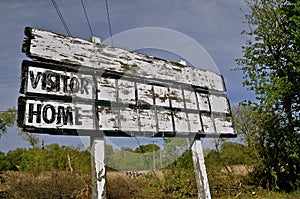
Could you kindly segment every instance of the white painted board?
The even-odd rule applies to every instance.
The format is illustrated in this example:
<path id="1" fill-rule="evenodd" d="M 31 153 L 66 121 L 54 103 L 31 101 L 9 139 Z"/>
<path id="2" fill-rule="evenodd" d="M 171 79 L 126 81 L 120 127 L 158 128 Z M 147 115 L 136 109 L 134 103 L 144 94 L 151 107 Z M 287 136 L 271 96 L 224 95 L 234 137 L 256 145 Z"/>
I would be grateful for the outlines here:
<path id="1" fill-rule="evenodd" d="M 33 94 L 52 95 L 66 97 L 70 97 L 88 99 L 95 99 L 93 76 L 80 73 L 70 72 L 65 71 L 61 70 L 56 70 L 45 68 L 38 67 L 30 65 L 30 63 L 34 63 L 34 65 L 37 65 L 37 62 L 26 62 L 28 64 L 24 70 L 21 77 L 24 88 L 21 92 L 26 94 L 30 93 Z M 43 66 L 43 63 L 38 65 Z"/>
<path id="2" fill-rule="evenodd" d="M 68 103 L 62 101 L 52 100 L 25 99 L 24 99 L 22 102 L 23 103 L 23 110 L 19 110 L 19 113 L 23 111 L 24 117 L 22 122 L 24 126 L 39 129 L 52 129 L 57 130 L 61 129 L 80 130 L 95 130 L 95 122 L 93 112 L 93 105 L 90 104 Z M 20 105 L 18 109 L 21 109 Z"/>
<path id="3" fill-rule="evenodd" d="M 72 65 L 89 67 L 98 70 L 102 70 L 109 71 L 121 74 L 141 77 L 149 79 L 158 79 L 162 80 L 182 83 L 206 88 L 210 90 L 225 91 L 225 89 L 222 76 L 218 74 L 208 71 L 193 67 L 182 65 L 178 63 L 172 62 L 133 52 L 128 51 L 123 49 L 106 46 L 105 45 L 92 43 L 78 38 L 73 38 L 42 30 L 33 28 L 25 28 L 26 39 L 22 50 L 30 57 L 46 60 L 49 60 Z"/>
<path id="4" fill-rule="evenodd" d="M 71 102 L 65 102 L 62 100 L 43 99 L 40 98 L 36 99 L 26 99 L 22 105 L 24 108 L 19 107 L 19 115 L 24 115 L 22 123 L 20 127 L 24 126 L 39 129 L 50 129 L 57 130 L 62 129 L 85 130 L 98 131 L 96 130 L 111 131 L 118 131 L 127 132 L 129 136 L 139 132 L 142 134 L 143 132 L 154 135 L 163 132 L 172 132 L 187 135 L 189 132 L 194 133 L 199 133 L 207 135 L 215 135 L 220 134 L 235 135 L 232 119 L 226 112 L 221 113 L 217 113 L 199 110 L 183 109 L 174 109 L 167 107 L 152 106 L 144 109 L 137 106 L 118 106 L 117 104 L 111 105 L 95 105 L 92 103 L 75 101 Z"/>

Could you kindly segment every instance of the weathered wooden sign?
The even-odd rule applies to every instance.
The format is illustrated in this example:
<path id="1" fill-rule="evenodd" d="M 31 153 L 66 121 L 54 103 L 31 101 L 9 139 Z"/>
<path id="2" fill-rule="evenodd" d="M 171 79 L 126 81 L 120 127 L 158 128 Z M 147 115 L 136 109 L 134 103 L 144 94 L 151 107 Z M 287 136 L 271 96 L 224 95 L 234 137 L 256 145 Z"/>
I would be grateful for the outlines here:
<path id="1" fill-rule="evenodd" d="M 40 96 L 51 95 L 55 98 L 63 97 L 64 98 L 69 97 L 87 99 L 95 99 L 96 94 L 94 90 L 93 80 L 93 76 L 88 74 L 78 73 L 78 70 L 73 69 L 65 67 L 61 65 L 49 64 L 38 62 L 23 61 L 22 66 L 21 85 L 20 89 L 20 93 L 27 94 L 25 95 Z"/>
<path id="2" fill-rule="evenodd" d="M 79 135 L 102 132 L 106 135 L 149 136 L 203 136 L 207 137 L 218 136 L 236 137 L 230 112 L 230 108 L 222 76 L 212 72 L 199 69 L 125 50 L 88 42 L 80 39 L 68 37 L 37 29 L 25 28 L 26 39 L 22 48 L 26 55 L 39 61 L 23 61 L 22 66 L 21 88 L 20 92 L 27 96 L 19 98 L 19 115 L 18 122 L 19 126 L 28 131 L 55 134 L 75 134 L 79 130 L 84 133 Z"/>

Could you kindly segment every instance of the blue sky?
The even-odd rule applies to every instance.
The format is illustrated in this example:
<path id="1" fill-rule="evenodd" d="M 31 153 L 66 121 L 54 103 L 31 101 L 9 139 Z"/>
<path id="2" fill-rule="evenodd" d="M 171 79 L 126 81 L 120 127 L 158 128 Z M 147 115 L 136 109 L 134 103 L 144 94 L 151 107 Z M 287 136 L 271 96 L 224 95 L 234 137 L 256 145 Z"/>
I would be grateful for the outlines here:
<path id="1" fill-rule="evenodd" d="M 228 96 L 232 106 L 243 100 L 253 99 L 254 95 L 242 87 L 242 73 L 230 70 L 237 66 L 234 60 L 242 56 L 241 51 L 241 46 L 245 44 L 246 38 L 239 33 L 248 27 L 243 23 L 246 10 L 244 1 L 240 0 L 190 0 L 186 1 L 178 0 L 149 0 L 145 1 L 137 0 L 129 0 L 125 1 L 115 0 L 108 0 L 112 29 L 112 33 L 115 34 L 135 28 L 152 27 L 166 28 L 180 32 L 190 37 L 203 46 L 210 55 L 218 67 L 220 72 L 224 77 L 228 92 Z M 1 96 L 0 111 L 4 111 L 11 107 L 16 106 L 19 94 L 21 61 L 27 59 L 21 51 L 22 41 L 24 37 L 23 31 L 26 26 L 34 27 L 51 31 L 62 34 L 67 34 L 60 21 L 50 0 L 0 0 L 0 38 L 1 43 L 0 48 L 0 88 Z M 90 36 L 90 33 L 86 22 L 80 0 L 57 0 L 57 3 L 73 36 L 88 40 Z M 110 36 L 109 32 L 104 0 L 84 0 L 85 6 L 88 13 L 94 34 L 104 40 Z M 0 151 L 6 151 L 18 147 L 27 147 L 26 143 L 16 135 L 17 130 L 14 128 L 8 131 L 8 133 L 0 138 Z M 40 137 L 48 144 L 55 142 L 63 144 L 71 144 L 76 145 L 80 143 L 80 138 L 71 137 L 51 136 L 48 135 Z M 144 53 L 148 52 L 160 57 L 173 58 L 167 53 L 153 50 L 143 51 Z M 118 46 L 117 42 L 113 45 Z"/>

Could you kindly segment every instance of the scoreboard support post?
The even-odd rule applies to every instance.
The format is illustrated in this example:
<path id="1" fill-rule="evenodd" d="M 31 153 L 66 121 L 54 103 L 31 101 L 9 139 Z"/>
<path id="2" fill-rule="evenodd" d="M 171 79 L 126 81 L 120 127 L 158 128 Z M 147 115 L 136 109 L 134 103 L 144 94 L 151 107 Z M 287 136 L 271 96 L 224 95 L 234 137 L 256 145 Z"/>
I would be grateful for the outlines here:
<path id="1" fill-rule="evenodd" d="M 192 154 L 194 169 L 196 178 L 198 193 L 198 198 L 201 199 L 211 199 L 210 189 L 209 188 L 209 184 L 207 176 L 206 169 L 204 161 L 204 155 L 201 140 L 199 139 L 195 139 L 193 142 L 191 149 L 192 150 Z"/>
<path id="2" fill-rule="evenodd" d="M 92 163 L 92 199 L 105 199 L 106 197 L 105 184 L 106 186 L 106 178 L 105 155 L 105 137 L 101 138 L 96 138 L 92 136 L 89 138 L 91 139 Z M 191 147 L 194 169 L 195 173 L 198 192 L 198 199 L 211 199 L 211 197 L 205 163 L 204 160 L 204 155 L 201 140 L 199 139 L 195 139 Z"/>
<path id="3" fill-rule="evenodd" d="M 92 136 L 90 137 L 91 141 L 91 152 L 92 158 L 91 156 L 92 162 L 92 198 L 95 199 L 102 199 L 106 198 L 105 183 L 106 185 L 106 177 L 105 156 L 105 137 L 101 138 L 96 138 Z"/>

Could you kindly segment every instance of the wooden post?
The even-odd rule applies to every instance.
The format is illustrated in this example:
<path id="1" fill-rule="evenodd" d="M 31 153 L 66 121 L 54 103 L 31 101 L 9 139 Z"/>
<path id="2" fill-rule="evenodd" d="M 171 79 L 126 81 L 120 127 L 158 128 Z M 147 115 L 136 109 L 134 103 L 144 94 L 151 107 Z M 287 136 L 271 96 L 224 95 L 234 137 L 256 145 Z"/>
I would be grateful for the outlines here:
<path id="1" fill-rule="evenodd" d="M 206 169 L 204 161 L 204 157 L 201 140 L 199 139 L 195 139 L 192 146 L 192 154 L 194 166 L 195 173 L 196 177 L 198 192 L 198 198 L 201 199 L 211 199 L 211 195 L 210 193 L 208 180 L 207 176 Z"/>
<path id="2" fill-rule="evenodd" d="M 92 198 L 95 199 L 104 199 L 106 198 L 105 191 L 106 171 L 105 164 L 105 138 L 95 138 L 91 136 L 91 140 L 92 148 L 91 146 L 92 164 Z"/>

